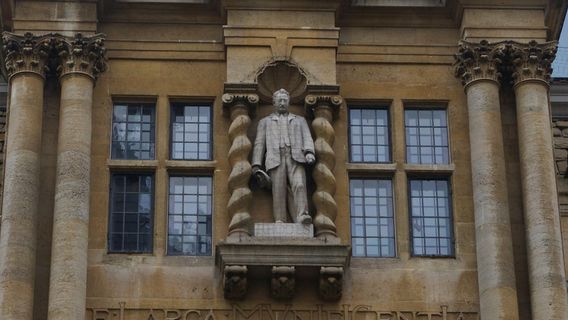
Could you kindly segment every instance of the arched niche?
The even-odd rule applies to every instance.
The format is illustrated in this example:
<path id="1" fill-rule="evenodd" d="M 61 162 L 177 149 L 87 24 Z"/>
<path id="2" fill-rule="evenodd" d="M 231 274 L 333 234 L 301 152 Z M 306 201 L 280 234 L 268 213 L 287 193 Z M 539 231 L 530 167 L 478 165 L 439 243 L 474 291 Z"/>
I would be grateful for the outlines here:
<path id="1" fill-rule="evenodd" d="M 255 81 L 257 84 L 257 92 L 261 101 L 267 104 L 272 104 L 272 94 L 281 88 L 283 88 L 290 93 L 291 104 L 295 104 L 302 103 L 306 93 L 307 86 L 309 82 L 309 75 L 300 66 L 293 62 L 286 60 L 280 60 L 276 61 L 269 61 L 262 66 L 256 73 Z"/>

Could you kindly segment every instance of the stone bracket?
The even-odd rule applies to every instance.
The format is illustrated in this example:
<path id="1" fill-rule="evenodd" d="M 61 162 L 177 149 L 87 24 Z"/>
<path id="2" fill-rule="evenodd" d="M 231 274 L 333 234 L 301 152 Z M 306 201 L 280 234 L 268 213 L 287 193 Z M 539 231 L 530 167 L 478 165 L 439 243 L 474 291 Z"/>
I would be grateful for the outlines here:
<path id="1" fill-rule="evenodd" d="M 224 295 L 226 299 L 242 299 L 246 295 L 247 289 L 247 274 L 248 270 L 246 266 L 238 265 L 226 265 L 223 270 L 223 283 Z"/>
<path id="2" fill-rule="evenodd" d="M 348 267 L 350 258 L 350 246 L 338 243 L 340 242 L 330 243 L 317 238 L 293 239 L 281 237 L 272 237 L 266 238 L 250 237 L 237 240 L 230 238 L 219 243 L 216 248 L 216 264 L 223 276 L 223 285 L 226 299 L 242 299 L 246 293 L 248 270 L 255 269 L 255 276 L 268 277 L 271 295 L 278 299 L 293 299 L 295 292 L 296 277 L 301 273 L 302 279 L 308 277 L 318 286 L 321 298 L 326 301 L 337 301 L 341 296 L 344 270 Z"/>
<path id="3" fill-rule="evenodd" d="M 322 299 L 328 301 L 336 301 L 340 299 L 342 295 L 343 283 L 343 277 L 344 271 L 343 267 L 323 267 L 320 269 L 319 288 L 319 292 Z"/>
<path id="4" fill-rule="evenodd" d="M 274 298 L 281 299 L 290 299 L 294 296 L 295 290 L 295 266 L 272 266 L 271 290 L 271 294 Z"/>

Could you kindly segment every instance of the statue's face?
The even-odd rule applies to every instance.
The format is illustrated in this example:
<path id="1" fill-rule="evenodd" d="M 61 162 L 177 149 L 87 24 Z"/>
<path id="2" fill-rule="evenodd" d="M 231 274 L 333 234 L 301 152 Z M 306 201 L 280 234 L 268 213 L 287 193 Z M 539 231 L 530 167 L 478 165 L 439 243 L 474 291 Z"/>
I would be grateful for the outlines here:
<path id="1" fill-rule="evenodd" d="M 284 113 L 288 111 L 289 103 L 289 95 L 288 95 L 284 93 L 279 93 L 274 97 L 274 101 L 273 101 L 276 111 L 280 113 Z"/>

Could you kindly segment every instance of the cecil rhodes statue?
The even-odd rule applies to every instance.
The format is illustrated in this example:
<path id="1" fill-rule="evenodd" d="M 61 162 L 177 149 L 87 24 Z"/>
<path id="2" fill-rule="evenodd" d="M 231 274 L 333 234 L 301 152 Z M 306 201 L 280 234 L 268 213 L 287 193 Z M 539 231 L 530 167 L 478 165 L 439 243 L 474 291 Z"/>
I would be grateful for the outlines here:
<path id="1" fill-rule="evenodd" d="M 253 175 L 259 182 L 261 186 L 271 187 L 273 196 L 273 213 L 275 222 L 287 222 L 287 211 L 289 213 L 295 223 L 311 224 L 312 219 L 308 211 L 305 165 L 315 164 L 314 145 L 309 128 L 306 121 L 303 117 L 289 113 L 288 111 L 290 96 L 286 90 L 280 89 L 273 94 L 273 104 L 276 111 L 259 121 L 253 152 L 252 171 Z M 261 169 L 264 160 L 266 172 Z"/>

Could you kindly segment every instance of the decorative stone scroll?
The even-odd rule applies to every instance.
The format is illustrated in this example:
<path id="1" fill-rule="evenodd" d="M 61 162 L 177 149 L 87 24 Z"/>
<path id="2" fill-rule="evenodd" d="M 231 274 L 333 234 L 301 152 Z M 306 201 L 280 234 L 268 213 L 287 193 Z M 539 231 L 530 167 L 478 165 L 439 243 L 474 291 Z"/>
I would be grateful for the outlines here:
<path id="1" fill-rule="evenodd" d="M 496 44 L 491 44 L 485 40 L 480 41 L 482 42 L 476 43 L 461 41 L 458 46 L 458 52 L 455 56 L 456 61 L 455 66 L 455 75 L 462 80 L 462 84 L 466 87 L 473 82 L 477 80 L 491 80 L 499 83 L 502 74 L 499 71 L 499 67 L 502 62 L 505 54 L 504 47 L 500 43 Z"/>
<path id="2" fill-rule="evenodd" d="M 530 80 L 543 81 L 547 86 L 551 78 L 552 69 L 551 65 L 556 56 L 557 48 L 557 42 L 548 42 L 540 44 L 533 40 L 527 44 L 523 43 L 511 42 L 507 43 L 507 47 L 510 52 L 512 63 L 514 67 L 512 75 L 515 86 L 522 82 Z"/>
<path id="3" fill-rule="evenodd" d="M 51 51 L 53 39 L 53 34 L 49 34 L 40 36 L 35 36 L 31 33 L 27 32 L 22 36 L 7 32 L 4 32 L 2 36 L 3 44 L 3 51 L 5 59 L 5 66 L 10 78 L 19 73 L 27 72 L 36 74 L 44 78 L 46 73 L 49 69 L 47 62 Z"/>
<path id="4" fill-rule="evenodd" d="M 337 214 L 337 204 L 334 198 L 336 187 L 336 180 L 333 172 L 336 160 L 333 145 L 335 137 L 335 132 L 332 124 L 334 117 L 343 101 L 342 97 L 338 95 L 308 95 L 305 99 L 305 106 L 314 117 L 312 127 L 315 134 L 315 148 L 317 161 L 313 171 L 313 176 L 316 186 L 316 190 L 313 195 L 313 201 L 316 208 L 316 213 L 314 221 L 314 225 L 316 230 L 315 237 L 337 236 L 336 231 L 335 221 Z"/>
<path id="5" fill-rule="evenodd" d="M 84 37 L 81 33 L 77 33 L 74 37 L 66 37 L 58 35 L 54 35 L 55 43 L 55 49 L 60 60 L 57 70 L 58 75 L 62 76 L 73 73 L 80 73 L 96 79 L 98 75 L 106 70 L 106 50 L 104 46 L 105 34 L 98 34 L 88 37 Z"/>
<path id="6" fill-rule="evenodd" d="M 250 236 L 252 223 L 250 212 L 250 206 L 252 199 L 252 193 L 249 187 L 249 182 L 252 172 L 249 157 L 252 148 L 252 144 L 247 135 L 248 130 L 251 122 L 251 116 L 254 112 L 259 100 L 257 94 L 233 94 L 227 93 L 222 96 L 223 106 L 231 120 L 229 131 L 229 138 L 231 142 L 231 146 L 228 155 L 230 164 L 232 169 L 228 181 L 229 188 L 231 195 L 227 207 L 231 220 L 229 226 L 229 236 L 234 235 L 241 235 Z"/>
<path id="7" fill-rule="evenodd" d="M 328 301 L 335 301 L 340 299 L 342 295 L 343 283 L 343 277 L 344 271 L 343 267 L 321 267 L 320 271 L 319 288 L 319 292 L 322 299 Z"/>

